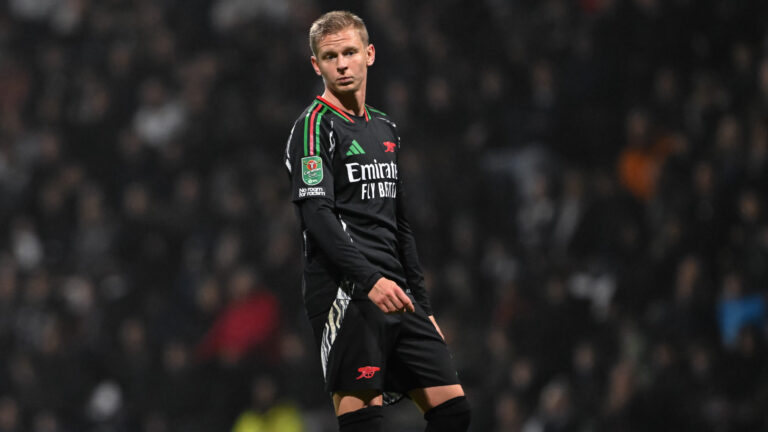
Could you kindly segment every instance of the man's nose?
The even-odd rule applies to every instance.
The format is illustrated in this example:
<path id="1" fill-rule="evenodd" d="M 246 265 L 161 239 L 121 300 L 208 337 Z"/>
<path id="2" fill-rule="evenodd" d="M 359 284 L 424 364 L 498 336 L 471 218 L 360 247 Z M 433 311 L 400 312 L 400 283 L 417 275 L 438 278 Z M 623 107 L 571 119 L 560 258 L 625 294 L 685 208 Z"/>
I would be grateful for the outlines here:
<path id="1" fill-rule="evenodd" d="M 337 69 L 341 71 L 341 70 L 345 70 L 348 66 L 348 62 L 346 58 L 343 56 L 339 56 L 337 60 Z"/>

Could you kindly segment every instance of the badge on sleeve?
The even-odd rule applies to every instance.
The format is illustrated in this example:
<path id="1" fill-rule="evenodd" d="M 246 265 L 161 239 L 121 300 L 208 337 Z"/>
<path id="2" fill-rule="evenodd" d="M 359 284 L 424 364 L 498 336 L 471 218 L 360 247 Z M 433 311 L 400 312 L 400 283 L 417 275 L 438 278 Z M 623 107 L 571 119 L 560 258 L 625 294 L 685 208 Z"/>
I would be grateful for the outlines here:
<path id="1" fill-rule="evenodd" d="M 317 156 L 312 156 L 310 157 L 305 157 L 301 159 L 302 171 L 302 179 L 305 184 L 312 186 L 321 182 L 323 178 L 322 159 Z"/>

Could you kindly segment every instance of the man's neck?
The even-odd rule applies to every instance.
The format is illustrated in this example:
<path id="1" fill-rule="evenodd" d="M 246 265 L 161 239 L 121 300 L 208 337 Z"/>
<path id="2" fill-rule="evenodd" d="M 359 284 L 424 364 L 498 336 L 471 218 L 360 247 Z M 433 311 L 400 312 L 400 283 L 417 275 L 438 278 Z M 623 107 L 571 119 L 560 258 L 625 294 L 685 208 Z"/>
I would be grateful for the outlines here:
<path id="1" fill-rule="evenodd" d="M 363 116 L 365 111 L 365 91 L 361 90 L 354 93 L 344 94 L 339 95 L 332 92 L 327 88 L 326 88 L 322 96 L 327 101 L 336 106 L 343 109 L 347 113 L 357 116 Z"/>

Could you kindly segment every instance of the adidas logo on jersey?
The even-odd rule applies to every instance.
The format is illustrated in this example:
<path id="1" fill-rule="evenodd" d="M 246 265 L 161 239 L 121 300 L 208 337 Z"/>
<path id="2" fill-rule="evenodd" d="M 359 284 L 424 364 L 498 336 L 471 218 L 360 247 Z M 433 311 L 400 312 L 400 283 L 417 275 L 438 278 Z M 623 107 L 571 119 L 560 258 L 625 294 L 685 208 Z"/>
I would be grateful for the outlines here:
<path id="1" fill-rule="evenodd" d="M 346 154 L 346 156 L 365 154 L 364 150 L 356 140 L 353 140 Z"/>

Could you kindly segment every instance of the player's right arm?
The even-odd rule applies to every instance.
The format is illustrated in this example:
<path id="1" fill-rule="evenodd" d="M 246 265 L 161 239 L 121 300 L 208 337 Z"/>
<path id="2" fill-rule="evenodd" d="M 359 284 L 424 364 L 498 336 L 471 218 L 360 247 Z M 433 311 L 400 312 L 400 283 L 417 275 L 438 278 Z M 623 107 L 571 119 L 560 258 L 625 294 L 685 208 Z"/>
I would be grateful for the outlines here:
<path id="1" fill-rule="evenodd" d="M 309 236 L 316 242 L 333 264 L 354 281 L 356 285 L 368 293 L 369 298 L 384 312 L 413 311 L 413 305 L 403 290 L 392 281 L 383 277 L 379 271 L 361 254 L 343 228 L 334 209 L 334 184 L 332 164 L 334 147 L 328 125 L 322 121 L 322 107 L 310 107 L 306 114 L 294 124 L 285 153 L 285 162 L 291 179 L 292 199 L 298 206 L 300 216 Z"/>
<path id="2" fill-rule="evenodd" d="M 408 297 L 396 283 L 382 276 L 356 248 L 347 234 L 342 228 L 332 209 L 332 202 L 326 199 L 306 199 L 299 203 L 299 210 L 308 232 L 333 263 L 342 269 L 343 273 L 351 276 L 357 285 L 368 292 L 368 298 L 384 312 L 389 313 L 405 311 L 414 312 L 414 306 Z"/>

